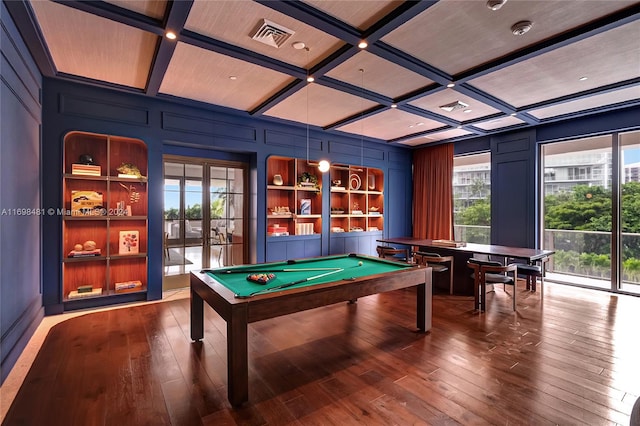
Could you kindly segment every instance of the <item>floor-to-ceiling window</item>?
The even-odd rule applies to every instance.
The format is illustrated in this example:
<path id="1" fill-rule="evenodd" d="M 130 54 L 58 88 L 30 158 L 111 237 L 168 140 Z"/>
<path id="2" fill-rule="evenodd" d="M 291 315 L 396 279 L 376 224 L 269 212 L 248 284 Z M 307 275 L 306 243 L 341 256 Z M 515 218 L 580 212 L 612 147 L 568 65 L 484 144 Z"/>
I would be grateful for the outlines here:
<path id="1" fill-rule="evenodd" d="M 542 247 L 556 252 L 551 261 L 549 279 L 561 282 L 616 291 L 640 293 L 640 181 L 636 167 L 640 165 L 640 131 L 623 134 L 614 134 L 546 144 L 541 147 L 543 200 L 542 207 L 544 233 Z"/>
<path id="2" fill-rule="evenodd" d="M 491 172 L 490 153 L 483 153 L 454 157 L 453 180 L 454 218 L 454 238 L 457 240 L 475 243 L 489 244 L 491 232 L 491 206 L 490 202 Z"/>
<path id="3" fill-rule="evenodd" d="M 219 161 L 180 158 L 167 156 L 164 163 L 164 276 L 183 275 L 192 270 L 242 264 L 246 262 L 245 237 L 247 167 L 243 164 Z"/>

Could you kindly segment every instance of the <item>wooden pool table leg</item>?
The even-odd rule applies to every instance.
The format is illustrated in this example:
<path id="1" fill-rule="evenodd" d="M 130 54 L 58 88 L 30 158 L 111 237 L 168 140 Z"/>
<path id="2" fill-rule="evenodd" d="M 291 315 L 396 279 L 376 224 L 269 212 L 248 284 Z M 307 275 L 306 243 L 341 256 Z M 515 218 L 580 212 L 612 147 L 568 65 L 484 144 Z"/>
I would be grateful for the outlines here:
<path id="1" fill-rule="evenodd" d="M 425 268 L 425 283 L 418 285 L 416 294 L 417 300 L 416 312 L 417 314 L 417 328 L 423 332 L 429 332 L 432 326 L 432 268 Z"/>
<path id="2" fill-rule="evenodd" d="M 203 337 L 203 326 L 204 320 L 203 316 L 204 306 L 203 299 L 192 289 L 190 293 L 191 315 L 191 339 L 195 341 L 200 341 Z"/>
<path id="3" fill-rule="evenodd" d="M 248 327 L 247 304 L 234 306 L 227 324 L 228 390 L 228 399 L 233 406 L 239 406 L 248 401 Z"/>

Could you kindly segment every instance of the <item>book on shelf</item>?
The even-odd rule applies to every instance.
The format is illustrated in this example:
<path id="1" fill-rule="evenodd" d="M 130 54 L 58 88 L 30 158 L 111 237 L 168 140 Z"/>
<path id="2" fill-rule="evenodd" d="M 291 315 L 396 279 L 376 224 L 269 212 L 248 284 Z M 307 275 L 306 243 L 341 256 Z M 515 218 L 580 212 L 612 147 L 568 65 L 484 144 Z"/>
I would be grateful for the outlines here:
<path id="1" fill-rule="evenodd" d="M 115 285 L 115 289 L 116 291 L 120 291 L 130 289 L 141 288 L 143 283 L 139 280 L 132 280 L 130 281 L 120 282 L 116 282 Z"/>
<path id="2" fill-rule="evenodd" d="M 101 166 L 97 165 L 76 164 L 72 164 L 72 175 L 98 176 L 101 176 Z"/>
<path id="3" fill-rule="evenodd" d="M 68 297 L 69 299 L 73 299 L 91 297 L 98 296 L 102 295 L 102 288 L 95 288 L 90 291 L 86 291 L 80 292 L 78 290 L 74 290 L 69 293 Z"/>
<path id="4" fill-rule="evenodd" d="M 436 240 L 432 240 L 432 244 L 436 246 L 449 247 L 464 247 L 466 246 L 466 242 L 462 241 L 449 240 L 441 239 L 434 239 Z"/>
<path id="5" fill-rule="evenodd" d="M 97 216 L 106 214 L 106 211 L 103 206 L 103 196 L 102 192 L 94 191 L 71 190 L 71 215 L 76 216 Z"/>
<path id="6" fill-rule="evenodd" d="M 89 257 L 100 256 L 101 254 L 101 249 L 96 249 L 92 250 L 73 250 L 69 252 L 68 257 L 76 258 L 81 257 Z"/>

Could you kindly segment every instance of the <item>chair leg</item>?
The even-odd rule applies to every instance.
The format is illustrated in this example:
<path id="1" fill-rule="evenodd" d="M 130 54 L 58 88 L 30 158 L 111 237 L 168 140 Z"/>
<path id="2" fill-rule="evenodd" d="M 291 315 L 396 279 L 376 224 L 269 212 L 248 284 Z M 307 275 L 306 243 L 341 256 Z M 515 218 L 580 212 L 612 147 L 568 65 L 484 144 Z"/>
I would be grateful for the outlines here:
<path id="1" fill-rule="evenodd" d="M 450 294 L 453 295 L 453 288 L 454 290 L 453 283 L 453 268 L 451 267 L 449 271 L 450 283 Z"/>

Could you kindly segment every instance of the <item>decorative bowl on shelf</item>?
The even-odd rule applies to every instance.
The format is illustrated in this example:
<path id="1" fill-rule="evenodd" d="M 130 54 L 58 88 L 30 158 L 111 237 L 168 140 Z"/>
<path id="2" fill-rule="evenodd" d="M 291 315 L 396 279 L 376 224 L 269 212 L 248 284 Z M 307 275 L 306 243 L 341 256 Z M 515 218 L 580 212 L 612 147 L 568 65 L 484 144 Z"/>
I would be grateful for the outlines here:
<path id="1" fill-rule="evenodd" d="M 275 174 L 273 178 L 273 184 L 277 186 L 282 186 L 283 184 L 283 179 L 281 175 L 279 174 Z"/>
<path id="2" fill-rule="evenodd" d="M 361 178 L 356 174 L 354 173 L 350 175 L 349 179 L 349 185 L 351 190 L 359 190 L 361 186 Z"/>

